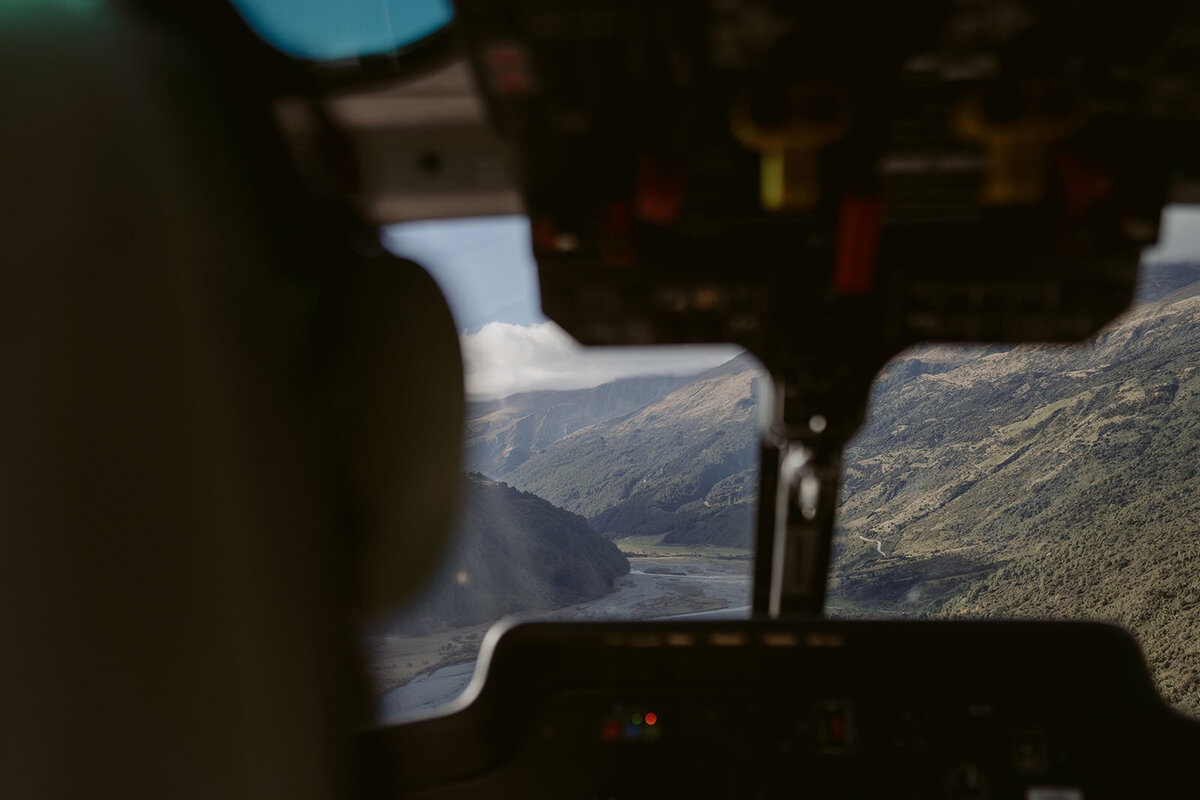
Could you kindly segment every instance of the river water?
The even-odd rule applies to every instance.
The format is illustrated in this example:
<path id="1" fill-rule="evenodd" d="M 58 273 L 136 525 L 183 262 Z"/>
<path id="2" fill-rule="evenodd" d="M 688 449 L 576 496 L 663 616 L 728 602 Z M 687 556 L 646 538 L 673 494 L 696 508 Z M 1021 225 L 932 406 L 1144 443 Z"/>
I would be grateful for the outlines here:
<path id="1" fill-rule="evenodd" d="M 749 616 L 750 590 L 750 562 L 743 560 L 713 560 L 684 557 L 630 557 L 631 573 L 615 580 L 613 592 L 601 598 L 531 618 L 557 620 L 607 620 L 656 619 L 672 617 L 701 618 L 745 618 Z M 398 722 L 415 713 L 424 712 L 445 704 L 461 694 L 474 675 L 474 660 L 442 666 L 381 694 L 378 707 L 378 721 L 382 723 Z"/>

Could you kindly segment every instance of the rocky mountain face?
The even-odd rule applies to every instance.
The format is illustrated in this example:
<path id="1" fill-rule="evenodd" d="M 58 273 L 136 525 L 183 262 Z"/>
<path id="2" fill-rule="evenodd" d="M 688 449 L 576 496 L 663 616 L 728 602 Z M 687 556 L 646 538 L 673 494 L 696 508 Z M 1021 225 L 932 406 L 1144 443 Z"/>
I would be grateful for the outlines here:
<path id="1" fill-rule="evenodd" d="M 611 541 L 592 530 L 583 519 L 540 498 L 476 474 L 466 474 L 460 494 L 460 513 L 450 551 L 421 594 L 409 605 L 408 610 L 388 624 L 390 628 L 410 635 L 491 621 L 508 614 L 546 611 L 601 597 L 612 590 L 614 578 L 629 572 L 629 561 Z"/>
<path id="2" fill-rule="evenodd" d="M 754 379 L 760 374 L 756 360 L 741 355 L 726 364 L 683 382 L 678 387 L 631 411 L 579 429 L 531 453 L 519 464 L 503 474 L 506 481 L 585 517 L 596 530 L 609 537 L 662 535 L 665 542 L 705 543 L 749 547 L 752 534 L 758 458 L 757 412 L 753 392 Z"/>
<path id="3" fill-rule="evenodd" d="M 1186 262 L 1165 262 L 1143 267 L 1140 273 L 1136 295 L 1136 302 L 1156 302 L 1175 292 L 1188 287 L 1200 281 L 1200 263 Z"/>
<path id="4" fill-rule="evenodd" d="M 1200 711 L 1200 513 L 1200 283 L 1179 289 L 1164 279 L 1157 302 L 1142 304 L 1088 345 L 1070 349 L 1036 346 L 1009 348 L 921 348 L 894 362 L 876 382 L 868 423 L 846 451 L 831 605 L 844 609 L 914 615 L 1080 617 L 1114 621 L 1136 631 L 1166 696 L 1186 709 Z"/>

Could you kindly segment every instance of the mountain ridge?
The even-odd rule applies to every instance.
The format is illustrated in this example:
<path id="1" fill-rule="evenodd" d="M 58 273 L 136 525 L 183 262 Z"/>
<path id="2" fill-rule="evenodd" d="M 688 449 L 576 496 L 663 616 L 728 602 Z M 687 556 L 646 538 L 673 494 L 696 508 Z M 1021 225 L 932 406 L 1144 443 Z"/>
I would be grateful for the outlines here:
<path id="1" fill-rule="evenodd" d="M 501 479 L 536 453 L 575 431 L 631 413 L 692 380 L 695 375 L 631 377 L 580 390 L 551 390 L 520 393 L 498 400 L 469 403 L 464 450 L 464 460 L 468 469 Z"/>
<path id="2" fill-rule="evenodd" d="M 1200 283 L 1193 283 L 1136 307 L 1086 346 L 1066 349 L 1028 344 L 997 355 L 975 348 L 964 351 L 956 368 L 899 379 L 906 359 L 930 357 L 924 348 L 911 351 L 888 367 L 876 387 L 867 423 L 846 449 L 830 602 L 863 613 L 884 611 L 918 616 L 1094 618 L 1121 624 L 1137 633 L 1165 697 L 1188 711 L 1200 712 L 1200 592 L 1191 578 L 1200 570 L 1200 467 Z M 886 556 L 866 540 L 878 540 Z"/>
<path id="3" fill-rule="evenodd" d="M 752 516 L 757 482 L 757 405 L 753 398 L 753 383 L 760 373 L 755 359 L 740 356 L 698 376 L 660 398 L 626 414 L 581 429 L 559 439 L 506 474 L 513 485 L 546 497 L 552 502 L 586 517 L 596 530 L 608 536 L 661 535 L 669 542 L 708 543 L 748 547 L 751 532 L 744 522 Z"/>
<path id="4" fill-rule="evenodd" d="M 506 615 L 547 611 L 604 596 L 612 590 L 614 578 L 629 573 L 629 561 L 611 541 L 592 530 L 582 517 L 557 507 L 542 498 L 474 473 L 462 475 L 458 518 L 448 551 L 420 594 L 386 626 L 408 636 L 492 621 Z"/>

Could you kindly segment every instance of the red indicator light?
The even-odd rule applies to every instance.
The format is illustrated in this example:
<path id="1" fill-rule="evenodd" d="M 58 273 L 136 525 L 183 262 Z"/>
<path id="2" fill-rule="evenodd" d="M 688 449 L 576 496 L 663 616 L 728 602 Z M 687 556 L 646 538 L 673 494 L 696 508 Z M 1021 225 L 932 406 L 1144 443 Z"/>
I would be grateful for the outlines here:
<path id="1" fill-rule="evenodd" d="M 614 741 L 620 738 L 621 732 L 620 726 L 613 722 L 608 722 L 603 726 L 602 733 L 602 738 L 606 741 Z"/>
<path id="2" fill-rule="evenodd" d="M 645 724 L 649 726 L 653 726 L 657 723 L 658 719 L 657 715 L 653 712 L 649 712 L 645 714 L 644 719 Z"/>
<path id="3" fill-rule="evenodd" d="M 843 739 L 844 733 L 843 719 L 839 716 L 835 716 L 830 719 L 829 725 L 831 739 L 836 743 L 840 743 Z"/>
<path id="4" fill-rule="evenodd" d="M 880 231 L 882 206 L 879 200 L 874 198 L 847 196 L 843 201 L 839 222 L 833 288 L 838 294 L 847 295 L 864 294 L 872 289 Z"/>

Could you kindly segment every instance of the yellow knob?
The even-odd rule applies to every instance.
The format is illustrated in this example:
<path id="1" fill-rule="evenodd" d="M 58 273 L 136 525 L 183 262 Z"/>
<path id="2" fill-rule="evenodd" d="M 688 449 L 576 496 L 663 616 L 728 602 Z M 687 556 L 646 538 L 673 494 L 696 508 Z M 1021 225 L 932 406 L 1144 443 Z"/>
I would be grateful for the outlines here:
<path id="1" fill-rule="evenodd" d="M 788 99 L 795 112 L 777 124 L 763 124 L 756 120 L 745 102 L 731 108 L 731 128 L 736 138 L 744 145 L 760 152 L 760 202 L 764 208 L 771 211 L 810 209 L 820 199 L 820 173 L 818 159 L 820 149 L 844 136 L 851 126 L 848 105 L 840 91 L 824 85 L 795 86 Z M 823 107 L 821 113 L 810 113 L 816 107 Z"/>
<path id="2" fill-rule="evenodd" d="M 1046 190 L 1047 155 L 1050 145 L 1070 135 L 1083 123 L 1080 109 L 1065 106 L 1059 109 L 1044 110 L 1045 97 L 1056 88 L 1035 85 L 1023 87 L 1021 94 L 1025 112 L 1010 119 L 998 121 L 985 112 L 983 97 L 977 93 L 969 96 L 959 107 L 953 121 L 955 132 L 962 138 L 980 143 L 986 152 L 987 160 L 980 200 L 984 205 L 1001 206 L 1032 204 L 1042 199 Z"/>

